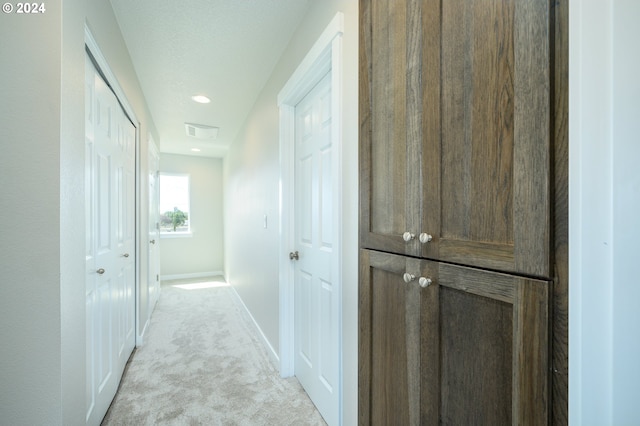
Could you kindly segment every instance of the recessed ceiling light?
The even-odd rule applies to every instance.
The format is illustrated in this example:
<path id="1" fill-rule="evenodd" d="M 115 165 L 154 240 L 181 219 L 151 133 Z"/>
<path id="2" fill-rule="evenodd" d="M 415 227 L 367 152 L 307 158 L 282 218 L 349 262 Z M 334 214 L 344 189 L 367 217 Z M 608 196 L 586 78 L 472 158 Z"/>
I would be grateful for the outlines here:
<path id="1" fill-rule="evenodd" d="M 197 148 L 192 148 L 191 151 L 196 152 L 201 152 L 201 150 Z"/>
<path id="2" fill-rule="evenodd" d="M 210 98 L 206 97 L 208 96 L 200 95 L 194 95 L 193 97 L 192 95 L 192 100 L 196 102 L 205 104 L 211 102 Z"/>

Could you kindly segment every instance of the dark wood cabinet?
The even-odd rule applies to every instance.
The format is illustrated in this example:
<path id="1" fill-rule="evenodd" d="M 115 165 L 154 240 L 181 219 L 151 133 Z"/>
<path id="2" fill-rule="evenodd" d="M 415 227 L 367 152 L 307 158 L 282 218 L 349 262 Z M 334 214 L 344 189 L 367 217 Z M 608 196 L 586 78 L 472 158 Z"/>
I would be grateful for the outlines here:
<path id="1" fill-rule="evenodd" d="M 546 281 L 362 249 L 360 275 L 360 424 L 389 425 L 473 424 L 492 425 L 523 424 L 546 424 L 548 420 L 550 387 L 549 354 L 550 283 Z"/>
<path id="2" fill-rule="evenodd" d="M 361 147 L 362 241 L 365 247 L 542 277 L 551 276 L 550 248 L 551 180 L 550 2 L 522 0 L 453 1 L 365 0 L 362 4 L 361 130 L 363 134 Z"/>
<path id="3" fill-rule="evenodd" d="M 566 293 L 566 124 L 566 1 L 492 0 L 360 0 L 360 267 L 359 424 L 566 424 Z M 422 288 L 419 277 L 431 279 L 431 284 Z"/>

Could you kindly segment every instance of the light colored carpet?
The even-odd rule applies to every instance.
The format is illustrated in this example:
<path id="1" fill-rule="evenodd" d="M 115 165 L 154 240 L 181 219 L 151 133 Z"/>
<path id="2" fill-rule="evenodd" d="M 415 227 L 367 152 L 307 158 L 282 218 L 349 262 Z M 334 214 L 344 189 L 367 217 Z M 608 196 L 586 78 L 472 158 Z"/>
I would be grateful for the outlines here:
<path id="1" fill-rule="evenodd" d="M 246 313 L 234 301 L 230 288 L 219 279 L 209 279 L 209 285 L 202 284 L 184 288 L 177 286 L 185 282 L 163 282 L 161 297 L 154 313 L 143 345 L 135 351 L 125 373 L 119 390 L 102 424 L 113 425 L 326 425 L 321 416 L 295 378 L 282 379 L 268 357 L 267 353 Z"/>

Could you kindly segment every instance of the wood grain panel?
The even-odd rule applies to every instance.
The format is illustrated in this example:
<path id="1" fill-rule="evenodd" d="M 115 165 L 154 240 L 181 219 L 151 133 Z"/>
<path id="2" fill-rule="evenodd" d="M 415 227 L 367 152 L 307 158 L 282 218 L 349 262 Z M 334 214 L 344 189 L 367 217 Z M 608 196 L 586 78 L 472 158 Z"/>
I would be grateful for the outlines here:
<path id="1" fill-rule="evenodd" d="M 520 279 L 516 289 L 514 304 L 513 319 L 513 424 L 541 425 L 548 425 L 550 418 L 550 412 L 549 361 L 550 357 L 549 344 L 550 340 L 549 329 L 550 307 L 549 303 L 550 285 L 544 282 Z"/>
<path id="2" fill-rule="evenodd" d="M 550 277 L 550 248 L 551 195 L 550 184 L 551 171 L 550 134 L 551 127 L 550 62 L 550 22 L 549 1 L 520 1 L 516 9 L 514 38 L 515 48 L 515 66 L 514 83 L 516 93 L 514 123 L 515 136 L 514 145 L 514 211 L 518 225 L 514 236 L 516 271 L 532 275 Z"/>
<path id="3" fill-rule="evenodd" d="M 442 81 L 443 92 L 442 103 L 443 124 L 442 133 L 442 174 L 443 224 L 441 238 L 464 239 L 510 244 L 513 240 L 512 194 L 513 138 L 513 103 L 514 93 L 513 80 L 513 1 L 470 1 L 443 1 L 442 44 L 442 56 L 443 60 Z"/>
<path id="4" fill-rule="evenodd" d="M 358 425 L 363 426 L 371 424 L 371 359 L 373 355 L 371 351 L 371 340 L 372 312 L 371 305 L 372 301 L 371 288 L 370 251 L 366 250 L 360 250 L 359 255 L 359 276 L 358 299 L 358 413 Z"/>
<path id="5" fill-rule="evenodd" d="M 422 224 L 419 232 L 425 232 L 435 236 L 435 242 L 422 245 L 422 256 L 426 258 L 439 259 L 439 246 L 437 242 L 441 225 L 441 203 L 440 199 L 441 169 L 441 134 L 442 118 L 440 106 L 442 89 L 440 84 L 441 68 L 441 0 L 424 0 L 424 6 L 422 11 L 423 25 L 422 32 L 424 36 L 422 62 L 423 100 L 424 126 L 421 156 L 422 162 L 422 193 L 421 206 Z"/>
<path id="6" fill-rule="evenodd" d="M 443 287 L 440 287 L 441 327 L 442 401 L 441 424 L 454 425 L 511 425 L 512 351 L 512 308 L 510 304 Z"/>
<path id="7" fill-rule="evenodd" d="M 392 425 L 399 424 L 416 425 L 437 423 L 439 418 L 439 385 L 440 381 L 439 320 L 438 285 L 433 285 L 423 289 L 416 280 L 406 284 L 403 279 L 403 273 L 408 272 L 418 277 L 423 276 L 438 280 L 437 263 L 380 252 L 361 250 L 360 317 L 359 420 L 360 425 L 379 424 Z"/>
<path id="8" fill-rule="evenodd" d="M 471 121 L 473 112 L 469 97 L 472 93 L 472 50 L 469 44 L 472 36 L 474 19 L 462 0 L 442 2 L 441 44 L 442 72 L 440 77 L 442 90 L 441 107 L 442 120 L 441 149 L 441 183 L 442 221 L 438 237 L 454 239 L 470 239 L 471 207 L 469 203 L 472 183 L 471 164 L 473 150 Z"/>
<path id="9" fill-rule="evenodd" d="M 407 323 L 411 323 L 411 309 L 407 313 L 405 289 L 401 278 L 391 272 L 376 269 L 372 271 L 372 332 L 371 393 L 372 397 L 371 414 L 372 424 L 390 425 L 394 422 L 401 424 L 410 424 L 414 399 L 420 393 L 416 391 L 414 381 L 410 387 L 410 378 L 419 376 L 418 340 L 413 335 L 415 327 L 407 327 Z"/>
<path id="10" fill-rule="evenodd" d="M 360 110 L 366 110 L 361 117 L 360 153 L 361 221 L 361 237 L 367 247 L 383 249 L 414 255 L 419 253 L 418 240 L 405 243 L 402 239 L 403 233 L 407 231 L 418 235 L 420 227 L 421 153 L 421 145 L 423 137 L 422 48 L 422 2 L 418 0 L 373 0 L 362 2 L 361 9 L 367 13 L 366 21 L 375 31 L 365 30 L 361 32 L 361 45 Z"/>
<path id="11" fill-rule="evenodd" d="M 513 53 L 513 16 L 515 5 L 512 0 L 502 1 L 481 1 L 465 2 L 474 20 L 472 25 L 473 31 L 467 45 L 472 61 L 472 86 L 468 95 L 472 110 L 469 126 L 470 128 L 472 189 L 469 206 L 471 213 L 469 220 L 470 236 L 474 241 L 487 241 L 510 244 L 513 240 L 512 188 L 514 131 L 513 120 L 514 87 L 512 79 L 514 72 Z"/>
<path id="12" fill-rule="evenodd" d="M 407 80 L 408 76 L 406 70 L 407 65 L 406 2 L 378 0 L 372 2 L 372 25 L 377 29 L 372 34 L 372 48 L 376 53 L 371 64 L 372 116 L 373 122 L 371 139 L 369 143 L 371 154 L 371 167 L 376 171 L 371 178 L 371 203 L 373 207 L 371 211 L 370 224 L 372 232 L 385 235 L 394 234 L 400 237 L 408 228 L 407 220 L 412 220 L 404 213 L 407 202 L 407 191 L 410 179 L 407 164 L 407 137 L 409 117 L 407 115 Z"/>
<path id="13" fill-rule="evenodd" d="M 440 224 L 431 247 L 423 251 L 424 257 L 529 275 L 550 278 L 550 216 L 551 142 L 550 135 L 551 117 L 550 100 L 549 1 L 529 2 L 521 0 L 483 0 L 475 1 L 454 0 L 442 2 L 441 27 L 441 93 L 440 195 Z M 455 241 L 455 248 L 447 251 L 444 241 Z M 511 254 L 502 259 L 501 250 L 511 250 Z M 485 247 L 502 247 L 498 252 Z M 425 197 L 425 206 L 431 201 Z"/>
<path id="14" fill-rule="evenodd" d="M 420 272 L 415 275 L 433 279 L 434 284 L 421 290 L 421 322 L 422 326 L 421 335 L 421 391 L 420 395 L 421 403 L 420 411 L 421 415 L 421 425 L 432 425 L 439 424 L 440 420 L 441 359 L 440 336 L 440 285 L 436 284 L 440 281 L 438 263 L 424 261 L 419 264 Z"/>
<path id="15" fill-rule="evenodd" d="M 499 244 L 476 241 L 461 241 L 457 240 L 441 239 L 439 243 L 439 250 L 441 258 L 447 259 L 450 262 L 493 269 L 495 270 L 510 271 L 514 270 L 514 250 L 513 245 L 505 244 Z"/>
<path id="16" fill-rule="evenodd" d="M 554 76 L 553 86 L 554 102 L 554 209 L 554 239 L 555 271 L 553 293 L 553 322 L 552 393 L 552 424 L 557 426 L 568 425 L 568 280 L 569 276 L 568 261 L 568 113 L 568 0 L 555 1 L 553 10 L 554 24 Z"/>
<path id="17" fill-rule="evenodd" d="M 515 290 L 514 285 L 514 276 L 510 275 L 502 274 L 471 268 L 446 264 L 439 264 L 439 279 L 438 284 L 440 285 L 501 301 L 507 303 L 513 303 Z"/>

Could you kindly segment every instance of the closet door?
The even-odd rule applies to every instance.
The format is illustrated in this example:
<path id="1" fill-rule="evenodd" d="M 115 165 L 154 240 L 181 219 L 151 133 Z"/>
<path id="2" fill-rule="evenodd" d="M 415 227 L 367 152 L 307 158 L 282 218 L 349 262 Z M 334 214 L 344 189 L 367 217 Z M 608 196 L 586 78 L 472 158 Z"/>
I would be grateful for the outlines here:
<path id="1" fill-rule="evenodd" d="M 120 106 L 116 97 L 95 67 L 87 55 L 85 61 L 85 113 L 85 220 L 86 250 L 85 254 L 86 340 L 86 414 L 87 424 L 99 424 L 107 411 L 115 394 L 127 361 L 135 346 L 135 144 L 136 130 Z"/>
<path id="2" fill-rule="evenodd" d="M 550 52 L 550 1 L 500 0 L 425 0 L 424 38 L 434 41 L 426 45 L 424 76 L 432 84 L 425 86 L 425 104 L 440 106 L 429 110 L 422 158 L 425 182 L 439 182 L 423 185 L 423 231 L 433 235 L 433 241 L 422 246 L 422 256 L 463 264 L 550 278 L 550 169 L 551 165 Z"/>
<path id="3" fill-rule="evenodd" d="M 421 158 L 423 102 L 421 86 L 422 55 L 421 5 L 419 1 L 405 0 L 361 1 L 360 99 L 360 181 L 361 207 L 360 225 L 361 241 L 366 247 L 419 256 L 420 250 L 416 233 L 420 229 L 421 193 Z"/>

